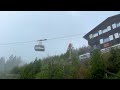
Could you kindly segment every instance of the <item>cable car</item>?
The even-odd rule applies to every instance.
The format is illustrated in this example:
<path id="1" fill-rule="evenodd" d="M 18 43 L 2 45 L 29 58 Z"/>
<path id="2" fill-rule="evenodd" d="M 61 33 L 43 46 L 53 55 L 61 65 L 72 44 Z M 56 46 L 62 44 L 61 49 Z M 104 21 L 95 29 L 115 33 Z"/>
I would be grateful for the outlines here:
<path id="1" fill-rule="evenodd" d="M 35 45 L 34 49 L 36 50 L 34 51 L 45 51 L 45 47 L 46 46 L 42 45 L 42 40 L 41 42 L 40 40 L 38 45 Z"/>

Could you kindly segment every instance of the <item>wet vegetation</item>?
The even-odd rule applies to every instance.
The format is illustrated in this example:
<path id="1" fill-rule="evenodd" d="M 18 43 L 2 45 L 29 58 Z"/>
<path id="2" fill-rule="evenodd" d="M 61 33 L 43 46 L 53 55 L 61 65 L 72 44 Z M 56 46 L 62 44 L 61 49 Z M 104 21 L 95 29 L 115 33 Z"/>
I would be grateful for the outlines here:
<path id="1" fill-rule="evenodd" d="M 102 53 L 98 50 L 94 50 L 92 53 L 90 58 L 85 60 L 80 61 L 79 56 L 79 54 L 85 52 L 85 49 L 86 51 L 87 47 L 82 47 L 84 48 L 77 49 L 73 49 L 72 52 L 72 57 L 73 58 L 69 59 L 69 51 L 68 49 L 66 53 L 60 55 L 48 57 L 43 59 L 40 59 L 36 58 L 35 61 L 32 62 L 23 66 L 19 67 L 14 67 L 11 71 L 10 73 L 15 75 L 19 75 L 15 78 L 18 79 L 119 79 L 120 77 L 120 49 L 111 49 L 110 52 L 104 53 Z"/>

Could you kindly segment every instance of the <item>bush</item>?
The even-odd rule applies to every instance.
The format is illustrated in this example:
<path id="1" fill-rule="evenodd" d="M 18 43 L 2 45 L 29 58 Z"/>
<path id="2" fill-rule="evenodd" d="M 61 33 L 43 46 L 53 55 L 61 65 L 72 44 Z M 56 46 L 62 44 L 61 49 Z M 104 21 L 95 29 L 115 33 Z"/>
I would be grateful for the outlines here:
<path id="1" fill-rule="evenodd" d="M 111 72 L 116 73 L 120 70 L 120 49 L 111 49 L 110 51 L 111 55 L 109 59 L 108 60 L 109 65 L 107 69 Z"/>

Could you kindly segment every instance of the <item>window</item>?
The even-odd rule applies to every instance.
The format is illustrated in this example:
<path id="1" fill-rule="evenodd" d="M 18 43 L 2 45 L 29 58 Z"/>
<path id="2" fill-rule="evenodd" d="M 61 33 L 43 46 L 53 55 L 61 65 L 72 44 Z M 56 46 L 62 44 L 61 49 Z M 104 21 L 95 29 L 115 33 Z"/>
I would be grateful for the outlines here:
<path id="1" fill-rule="evenodd" d="M 114 34 L 114 35 L 116 39 L 119 38 L 119 34 L 117 33 Z"/>
<path id="2" fill-rule="evenodd" d="M 103 39 L 100 39 L 100 44 L 103 44 Z"/>
<path id="3" fill-rule="evenodd" d="M 99 30 L 99 35 L 103 34 L 102 33 L 102 30 Z"/>
<path id="4" fill-rule="evenodd" d="M 111 30 L 111 26 L 108 26 L 107 29 L 109 32 Z"/>
<path id="5" fill-rule="evenodd" d="M 118 33 L 119 35 L 120 37 L 120 33 Z"/>
<path id="6" fill-rule="evenodd" d="M 112 24 L 112 28 L 115 29 L 116 28 L 116 24 L 114 24 L 116 23 Z"/>
<path id="7" fill-rule="evenodd" d="M 99 36 L 98 35 L 98 33 L 96 33 L 92 36 L 95 37 Z"/>
<path id="8" fill-rule="evenodd" d="M 110 40 L 109 36 L 108 38 L 106 38 L 104 39 L 104 43 L 111 41 Z"/>
<path id="9" fill-rule="evenodd" d="M 90 40 L 92 38 L 92 34 L 90 34 L 89 36 Z"/>
<path id="10" fill-rule="evenodd" d="M 120 21 L 119 23 L 119 28 L 120 26 Z"/>
<path id="11" fill-rule="evenodd" d="M 109 30 L 105 29 L 104 28 L 103 33 L 105 33 Z"/>
<path id="12" fill-rule="evenodd" d="M 118 24 L 117 22 L 117 27 L 120 27 L 120 21 Z"/>
<path id="13" fill-rule="evenodd" d="M 113 40 L 113 35 L 111 35 L 109 36 L 110 40 Z"/>

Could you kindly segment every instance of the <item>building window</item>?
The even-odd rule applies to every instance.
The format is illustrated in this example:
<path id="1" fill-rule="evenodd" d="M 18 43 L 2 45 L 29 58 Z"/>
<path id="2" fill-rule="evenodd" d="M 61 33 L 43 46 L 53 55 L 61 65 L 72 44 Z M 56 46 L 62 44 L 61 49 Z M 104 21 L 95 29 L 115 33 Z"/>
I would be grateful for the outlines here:
<path id="1" fill-rule="evenodd" d="M 119 34 L 117 33 L 114 34 L 114 35 L 116 39 L 119 38 Z"/>
<path id="2" fill-rule="evenodd" d="M 96 33 L 92 36 L 95 37 L 99 36 L 98 35 L 98 33 Z"/>
<path id="3" fill-rule="evenodd" d="M 109 38 L 111 40 L 113 40 L 113 35 L 110 35 Z"/>
<path id="4" fill-rule="evenodd" d="M 120 27 L 120 23 L 117 23 L 117 27 Z"/>
<path id="5" fill-rule="evenodd" d="M 119 35 L 120 38 L 120 33 L 118 33 Z"/>
<path id="6" fill-rule="evenodd" d="M 108 38 L 106 38 L 104 39 L 104 43 L 111 41 L 110 40 L 109 36 Z"/>
<path id="7" fill-rule="evenodd" d="M 105 29 L 104 28 L 103 33 L 105 33 L 109 30 Z"/>
<path id="8" fill-rule="evenodd" d="M 103 44 L 103 39 L 100 39 L 100 44 Z"/>
<path id="9" fill-rule="evenodd" d="M 112 28 L 115 29 L 116 28 L 116 24 L 114 24 L 116 23 L 112 24 Z"/>
<path id="10" fill-rule="evenodd" d="M 107 29 L 109 32 L 111 30 L 111 26 L 108 26 Z"/>
<path id="11" fill-rule="evenodd" d="M 118 24 L 120 28 L 120 21 Z"/>
<path id="12" fill-rule="evenodd" d="M 103 34 L 102 33 L 102 30 L 99 30 L 99 35 Z"/>
<path id="13" fill-rule="evenodd" d="M 118 24 L 117 22 L 117 27 L 120 27 L 120 21 Z"/>
<path id="14" fill-rule="evenodd" d="M 91 33 L 89 36 L 90 39 L 93 37 Z"/>

